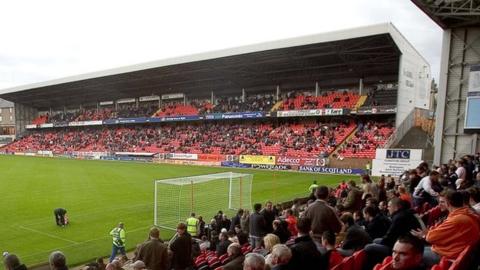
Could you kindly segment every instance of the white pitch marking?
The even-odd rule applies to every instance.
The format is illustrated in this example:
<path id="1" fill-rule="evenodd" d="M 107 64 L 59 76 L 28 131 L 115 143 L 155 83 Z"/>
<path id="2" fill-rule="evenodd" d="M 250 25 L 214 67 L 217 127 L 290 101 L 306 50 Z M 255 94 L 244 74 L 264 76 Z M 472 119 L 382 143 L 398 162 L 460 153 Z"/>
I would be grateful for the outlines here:
<path id="1" fill-rule="evenodd" d="M 52 234 L 48 233 L 33 229 L 26 227 L 20 225 L 19 228 L 33 232 L 47 236 L 53 238 L 64 241 L 74 244 L 79 244 L 79 242 L 74 241 L 57 236 Z"/>

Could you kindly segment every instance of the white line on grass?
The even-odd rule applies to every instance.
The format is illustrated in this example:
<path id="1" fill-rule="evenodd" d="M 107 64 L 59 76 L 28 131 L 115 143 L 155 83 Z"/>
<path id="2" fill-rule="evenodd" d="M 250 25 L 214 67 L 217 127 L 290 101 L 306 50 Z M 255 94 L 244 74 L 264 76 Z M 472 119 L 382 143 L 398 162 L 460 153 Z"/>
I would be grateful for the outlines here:
<path id="1" fill-rule="evenodd" d="M 79 244 L 79 242 L 74 241 L 57 236 L 49 233 L 44 232 L 34 229 L 22 226 L 23 225 L 21 225 L 17 227 L 19 228 L 33 232 L 47 236 L 51 238 L 53 238 L 67 242 L 74 244 Z"/>
<path id="2" fill-rule="evenodd" d="M 82 245 L 91 242 L 107 238 L 111 238 L 111 236 L 105 236 L 103 237 L 95 238 L 80 242 L 70 241 L 68 242 L 72 242 L 72 244 L 64 246 L 58 247 L 52 249 L 30 254 L 25 256 L 21 256 L 24 260 L 24 258 L 35 257 L 35 256 L 55 251 Z M 131 230 L 126 231 L 127 235 L 127 237 L 129 232 L 134 232 L 142 230 L 149 228 L 150 228 L 154 225 L 148 225 L 150 226 L 141 227 Z M 27 228 L 23 228 L 27 230 L 29 229 Z M 18 226 L 21 227 L 23 226 Z"/>

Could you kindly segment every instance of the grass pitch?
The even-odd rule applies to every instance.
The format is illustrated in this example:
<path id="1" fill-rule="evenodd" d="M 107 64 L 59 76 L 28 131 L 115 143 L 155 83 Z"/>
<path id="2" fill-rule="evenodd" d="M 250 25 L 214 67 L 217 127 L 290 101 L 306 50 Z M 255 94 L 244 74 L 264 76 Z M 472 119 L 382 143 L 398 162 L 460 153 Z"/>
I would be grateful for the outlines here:
<path id="1" fill-rule="evenodd" d="M 251 170 L 237 170 L 226 168 L 131 163 L 108 161 L 94 161 L 51 158 L 22 157 L 18 156 L 0 156 L 0 204 L 2 208 L 0 212 L 0 251 L 6 251 L 17 254 L 22 262 L 30 266 L 46 262 L 51 251 L 60 250 L 66 254 L 68 265 L 77 265 L 101 256 L 107 256 L 111 251 L 111 239 L 108 232 L 120 221 L 125 223 L 127 239 L 127 249 L 132 249 L 147 238 L 149 229 L 153 223 L 154 180 L 158 179 L 232 171 L 254 174 L 253 182 L 252 203 L 270 200 L 277 202 L 288 200 L 298 196 L 305 196 L 312 180 L 317 180 L 319 184 L 334 185 L 338 182 L 356 176 L 345 176 Z M 71 222 L 66 228 L 56 227 L 52 210 L 58 207 L 66 208 Z M 162 230 L 162 237 L 166 239 L 171 236 L 171 232 Z M 208 221 L 210 216 L 203 214 Z"/>

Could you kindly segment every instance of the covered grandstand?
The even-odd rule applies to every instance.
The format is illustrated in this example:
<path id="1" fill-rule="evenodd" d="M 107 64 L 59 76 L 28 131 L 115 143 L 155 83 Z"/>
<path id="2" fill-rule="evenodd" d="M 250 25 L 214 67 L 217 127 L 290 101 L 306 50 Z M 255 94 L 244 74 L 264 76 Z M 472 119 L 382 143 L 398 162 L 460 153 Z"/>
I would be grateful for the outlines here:
<path id="1" fill-rule="evenodd" d="M 23 137 L 5 148 L 8 153 L 46 151 L 58 154 L 77 152 L 137 152 L 167 155 L 176 154 L 250 155 L 313 158 L 373 158 L 376 148 L 390 144 L 394 128 L 400 127 L 416 108 L 428 109 L 430 105 L 430 67 L 426 61 L 392 24 L 387 23 L 224 50 L 141 64 L 7 89 L 0 91 L 0 97 L 15 102 L 17 132 Z"/>

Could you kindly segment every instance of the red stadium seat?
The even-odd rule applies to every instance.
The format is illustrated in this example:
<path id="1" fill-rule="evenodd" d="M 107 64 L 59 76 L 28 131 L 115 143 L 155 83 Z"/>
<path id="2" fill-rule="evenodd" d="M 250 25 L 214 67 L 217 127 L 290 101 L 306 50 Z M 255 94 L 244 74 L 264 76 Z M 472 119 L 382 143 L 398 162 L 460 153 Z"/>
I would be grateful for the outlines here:
<path id="1" fill-rule="evenodd" d="M 363 250 L 358 250 L 360 251 L 356 251 L 353 255 L 354 261 L 354 266 L 353 270 L 362 270 L 366 260 L 366 252 Z"/>
<path id="2" fill-rule="evenodd" d="M 391 268 L 391 265 L 393 261 L 393 258 L 390 256 L 389 256 L 385 258 L 381 264 L 378 264 L 374 266 L 373 270 L 387 270 Z"/>

